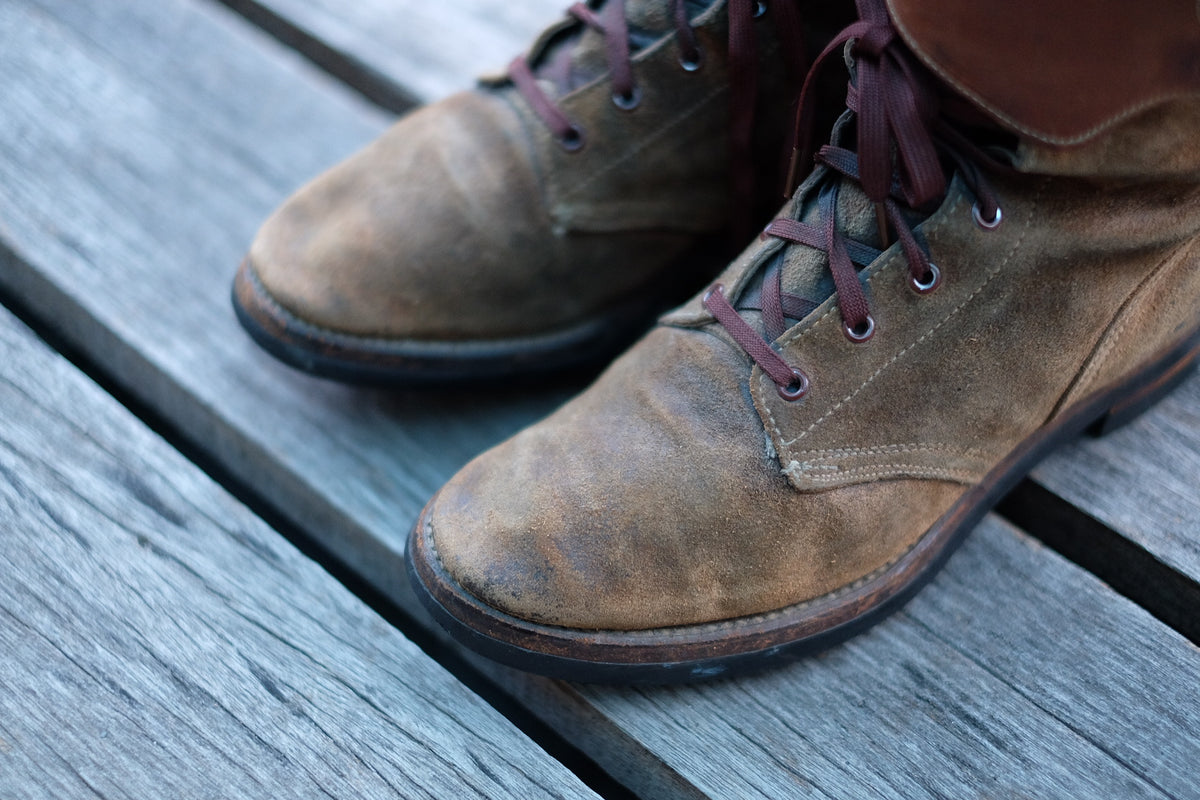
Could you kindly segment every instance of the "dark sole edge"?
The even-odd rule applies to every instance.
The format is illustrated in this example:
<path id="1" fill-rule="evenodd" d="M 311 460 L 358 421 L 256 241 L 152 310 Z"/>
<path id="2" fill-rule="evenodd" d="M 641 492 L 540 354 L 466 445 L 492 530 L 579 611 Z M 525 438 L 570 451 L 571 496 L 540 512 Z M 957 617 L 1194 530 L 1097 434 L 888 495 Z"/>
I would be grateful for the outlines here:
<path id="1" fill-rule="evenodd" d="M 1198 329 L 1122 382 L 1092 394 L 1025 440 L 962 498 L 898 561 L 844 591 L 773 612 L 713 624 L 649 631 L 583 631 L 533 623 L 498 612 L 466 591 L 443 569 L 429 536 L 428 516 L 433 500 L 426 507 L 407 541 L 406 567 L 418 599 L 453 638 L 490 659 L 530 672 L 578 682 L 660 684 L 720 678 L 758 670 L 818 652 L 869 627 L 900 607 L 928 582 L 981 519 L 1051 450 L 1085 432 L 1104 434 L 1131 420 L 1167 394 L 1188 376 L 1200 354 L 1200 333 Z"/>
<path id="2" fill-rule="evenodd" d="M 480 341 L 440 342 L 363 337 L 327 330 L 296 317 L 277 303 L 261 284 L 247 260 L 239 268 L 232 287 L 232 303 L 238 321 L 259 347 L 285 364 L 312 375 L 347 383 L 394 387 L 431 385 L 544 374 L 599 364 L 617 355 L 651 325 L 662 305 L 654 296 L 631 302 L 569 328 L 534 336 Z"/>

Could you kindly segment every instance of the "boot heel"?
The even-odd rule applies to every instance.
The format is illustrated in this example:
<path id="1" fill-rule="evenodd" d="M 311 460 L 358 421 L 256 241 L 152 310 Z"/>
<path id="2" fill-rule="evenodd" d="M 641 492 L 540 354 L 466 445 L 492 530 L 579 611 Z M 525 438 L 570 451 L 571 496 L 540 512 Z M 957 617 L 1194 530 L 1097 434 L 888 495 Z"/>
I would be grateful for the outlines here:
<path id="1" fill-rule="evenodd" d="M 1155 379 L 1135 388 L 1087 428 L 1088 435 L 1099 438 L 1108 434 L 1126 425 L 1169 394 L 1196 371 L 1196 353 L 1192 352 L 1178 361 Z"/>

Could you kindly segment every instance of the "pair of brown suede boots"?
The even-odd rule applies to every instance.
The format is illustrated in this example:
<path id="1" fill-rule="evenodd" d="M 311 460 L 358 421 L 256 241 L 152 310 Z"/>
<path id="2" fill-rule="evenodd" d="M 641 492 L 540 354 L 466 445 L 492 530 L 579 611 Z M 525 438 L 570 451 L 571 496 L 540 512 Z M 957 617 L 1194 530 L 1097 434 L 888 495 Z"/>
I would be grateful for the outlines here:
<path id="1" fill-rule="evenodd" d="M 712 0 L 611 0 L 574 7 L 501 77 L 408 116 L 366 149 L 303 188 L 266 222 L 235 281 L 235 307 L 259 343 L 289 363 L 334 378 L 411 384 L 548 371 L 607 356 L 638 333 L 650 314 L 712 279 L 722 230 L 746 228 L 784 184 L 781 154 L 794 138 L 790 199 L 746 249 L 698 296 L 664 317 L 587 390 L 550 417 L 473 460 L 427 505 L 408 542 L 408 567 L 421 600 L 457 639 L 487 655 L 524 669 L 576 680 L 663 681 L 715 676 L 813 650 L 874 621 L 911 594 L 990 507 L 1053 446 L 1087 429 L 1123 421 L 1174 385 L 1200 350 L 1200 73 L 1200 21 L 1194 1 L 1097 2 L 1086 20 L 1069 0 L 983 4 L 941 0 Z"/>

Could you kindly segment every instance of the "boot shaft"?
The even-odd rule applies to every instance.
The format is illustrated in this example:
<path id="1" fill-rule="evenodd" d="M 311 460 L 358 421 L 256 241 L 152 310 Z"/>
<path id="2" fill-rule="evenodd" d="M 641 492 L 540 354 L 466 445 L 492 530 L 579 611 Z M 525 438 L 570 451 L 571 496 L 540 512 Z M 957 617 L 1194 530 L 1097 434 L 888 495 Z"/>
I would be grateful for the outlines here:
<path id="1" fill-rule="evenodd" d="M 1119 180 L 1200 180 L 1200 32 L 1200 7 L 1191 0 L 1158 0 L 1152 3 L 1132 3 L 1121 0 L 1020 0 L 1004 3 L 962 3 L 955 0 L 887 0 L 891 19 L 909 47 L 951 90 L 980 108 L 1021 139 L 1016 167 L 1027 172 Z"/>

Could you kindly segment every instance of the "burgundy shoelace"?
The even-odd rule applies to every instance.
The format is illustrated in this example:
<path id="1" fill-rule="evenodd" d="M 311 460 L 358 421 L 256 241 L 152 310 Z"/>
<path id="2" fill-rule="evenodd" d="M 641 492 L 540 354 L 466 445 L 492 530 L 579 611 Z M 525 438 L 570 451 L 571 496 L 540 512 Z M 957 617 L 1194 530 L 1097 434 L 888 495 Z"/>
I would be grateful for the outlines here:
<path id="1" fill-rule="evenodd" d="M 856 113 L 857 135 L 856 151 L 832 145 L 822 146 L 813 160 L 829 169 L 834 179 L 823 183 L 816 197 L 819 225 L 783 218 L 771 222 L 762 234 L 824 251 L 827 257 L 846 336 L 854 342 L 865 342 L 874 334 L 875 324 L 855 265 L 866 266 L 882 254 L 878 249 L 846 238 L 836 225 L 839 177 L 856 181 L 876 208 L 880 239 L 886 248 L 893 232 L 909 265 L 909 285 L 919 293 L 929 293 L 938 287 L 942 275 L 918 241 L 899 204 L 918 211 L 943 198 L 949 188 L 944 162 L 952 163 L 976 196 L 975 220 L 987 229 L 1000 224 L 1000 208 L 977 165 L 991 160 L 947 121 L 937 82 L 902 43 L 881 0 L 858 0 L 859 20 L 840 32 L 815 61 L 802 91 L 798 123 L 798 153 L 807 152 L 811 129 L 814 78 L 827 59 L 851 40 L 858 75 L 847 91 L 847 107 Z M 802 371 L 787 363 L 770 344 L 784 333 L 787 319 L 800 320 L 815 308 L 817 304 L 782 290 L 780 267 L 770 267 L 756 296 L 742 299 L 743 306 L 761 308 L 765 338 L 746 322 L 725 296 L 722 285 L 714 285 L 703 299 L 705 307 L 773 381 L 785 399 L 797 399 L 806 393 L 809 381 Z"/>
<path id="2" fill-rule="evenodd" d="M 733 208 L 745 211 L 746 221 L 754 203 L 753 131 L 756 112 L 758 63 L 755 19 L 768 12 L 768 4 L 762 0 L 729 0 L 730 140 Z M 614 104 L 629 111 L 640 103 L 640 94 L 634 78 L 624 0 L 606 0 L 619 6 L 619 12 L 603 16 L 584 3 L 574 3 L 566 13 L 603 35 L 611 78 Z M 576 151 L 583 147 L 585 134 L 539 86 L 532 68 L 525 56 L 519 56 L 509 65 L 509 77 L 550 131 L 568 151 Z M 807 65 L 801 21 L 793 0 L 774 0 L 769 7 L 788 67 L 798 76 L 805 73 Z M 694 71 L 701 67 L 703 56 L 683 0 L 670 0 L 679 48 L 679 60 L 683 70 Z"/>

